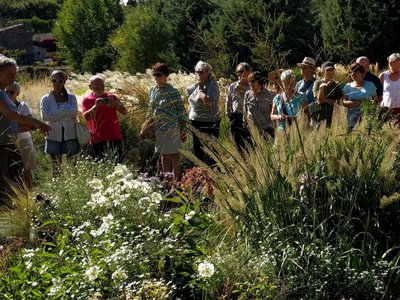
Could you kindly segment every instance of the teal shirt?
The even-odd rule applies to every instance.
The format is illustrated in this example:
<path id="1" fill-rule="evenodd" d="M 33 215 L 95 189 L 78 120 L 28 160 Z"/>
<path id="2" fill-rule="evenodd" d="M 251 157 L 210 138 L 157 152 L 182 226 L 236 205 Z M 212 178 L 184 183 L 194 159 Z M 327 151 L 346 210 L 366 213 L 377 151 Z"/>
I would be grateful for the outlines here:
<path id="1" fill-rule="evenodd" d="M 294 98 L 293 98 L 288 102 L 284 103 L 283 99 L 282 98 L 282 94 L 279 94 L 274 97 L 273 102 L 277 109 L 278 114 L 283 114 L 284 109 L 283 105 L 285 106 L 286 110 L 286 115 L 291 117 L 296 116 L 300 109 L 304 101 L 307 101 L 307 98 L 305 94 L 301 93 L 297 93 Z M 286 121 L 279 121 L 279 129 L 284 129 L 286 126 Z"/>
<path id="2" fill-rule="evenodd" d="M 186 117 L 186 113 L 181 96 L 178 90 L 168 83 L 165 87 L 159 88 L 157 86 L 153 86 L 150 91 L 149 96 L 149 116 L 155 117 L 156 121 L 156 126 L 158 131 L 166 131 L 185 122 L 187 118 Z"/>

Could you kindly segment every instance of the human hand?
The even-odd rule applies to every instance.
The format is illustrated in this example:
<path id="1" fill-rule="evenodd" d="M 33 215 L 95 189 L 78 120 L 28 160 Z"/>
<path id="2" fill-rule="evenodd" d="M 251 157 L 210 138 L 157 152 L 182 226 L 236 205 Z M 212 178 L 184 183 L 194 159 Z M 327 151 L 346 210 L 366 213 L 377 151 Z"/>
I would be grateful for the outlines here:
<path id="1" fill-rule="evenodd" d="M 49 133 L 51 129 L 51 127 L 47 125 L 47 124 L 40 121 L 36 119 L 34 119 L 34 124 L 33 124 L 35 128 L 35 129 L 39 129 L 43 134 L 47 136 Z"/>

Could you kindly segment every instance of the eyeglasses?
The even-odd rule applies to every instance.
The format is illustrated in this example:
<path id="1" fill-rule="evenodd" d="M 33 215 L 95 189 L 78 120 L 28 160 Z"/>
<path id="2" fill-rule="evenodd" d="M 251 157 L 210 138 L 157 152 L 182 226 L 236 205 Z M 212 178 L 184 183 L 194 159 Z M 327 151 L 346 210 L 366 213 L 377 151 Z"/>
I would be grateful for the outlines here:
<path id="1" fill-rule="evenodd" d="M 156 77 L 161 77 L 163 74 L 159 72 L 155 73 L 153 73 L 153 76 Z"/>
<path id="2" fill-rule="evenodd" d="M 200 71 L 195 71 L 196 74 L 201 74 L 205 72 L 202 70 Z"/>
<path id="3" fill-rule="evenodd" d="M 12 94 L 12 95 L 16 93 L 16 91 L 8 90 L 4 91 L 8 94 Z"/>
<path id="4" fill-rule="evenodd" d="M 52 79 L 51 81 L 54 83 L 64 83 L 64 80 L 62 79 Z"/>

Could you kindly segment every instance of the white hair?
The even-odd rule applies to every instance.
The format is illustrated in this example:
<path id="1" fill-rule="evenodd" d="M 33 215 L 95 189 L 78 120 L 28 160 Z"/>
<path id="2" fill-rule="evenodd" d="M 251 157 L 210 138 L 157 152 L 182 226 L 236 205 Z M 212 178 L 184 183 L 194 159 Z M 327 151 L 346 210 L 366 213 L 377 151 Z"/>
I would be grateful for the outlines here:
<path id="1" fill-rule="evenodd" d="M 209 63 L 205 62 L 204 62 L 200 60 L 201 61 L 198 61 L 194 68 L 195 70 L 195 72 L 200 71 L 205 71 L 210 74 L 212 74 L 213 69 L 211 65 Z"/>
<path id="2" fill-rule="evenodd" d="M 91 85 L 94 81 L 99 80 L 103 81 L 103 82 L 105 81 L 104 78 L 99 75 L 95 75 L 91 77 L 89 82 Z"/>
<path id="3" fill-rule="evenodd" d="M 280 78 L 282 82 L 293 80 L 295 79 L 295 76 L 292 70 L 288 69 L 289 70 L 284 70 L 281 75 Z"/>
<path id="4" fill-rule="evenodd" d="M 7 57 L 5 55 L 1 54 L 0 55 L 0 71 L 3 71 L 6 67 L 13 66 L 17 68 L 18 68 L 18 66 L 15 60 Z"/>

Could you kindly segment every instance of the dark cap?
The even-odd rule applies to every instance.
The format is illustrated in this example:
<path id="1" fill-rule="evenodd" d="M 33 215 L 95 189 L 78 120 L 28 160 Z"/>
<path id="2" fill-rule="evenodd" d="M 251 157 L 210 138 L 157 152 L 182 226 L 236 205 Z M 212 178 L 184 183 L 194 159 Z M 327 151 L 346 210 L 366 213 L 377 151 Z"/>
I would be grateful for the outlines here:
<path id="1" fill-rule="evenodd" d="M 326 62 L 321 65 L 322 70 L 333 69 L 335 68 L 335 66 L 333 62 L 329 61 Z"/>

